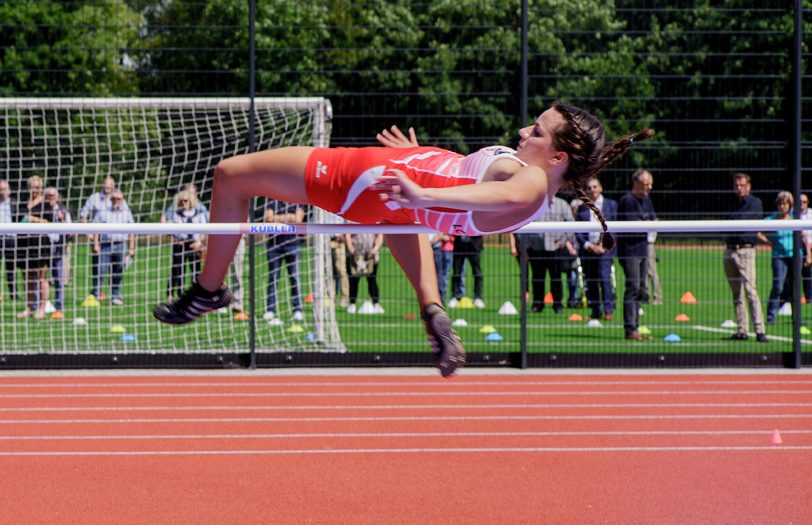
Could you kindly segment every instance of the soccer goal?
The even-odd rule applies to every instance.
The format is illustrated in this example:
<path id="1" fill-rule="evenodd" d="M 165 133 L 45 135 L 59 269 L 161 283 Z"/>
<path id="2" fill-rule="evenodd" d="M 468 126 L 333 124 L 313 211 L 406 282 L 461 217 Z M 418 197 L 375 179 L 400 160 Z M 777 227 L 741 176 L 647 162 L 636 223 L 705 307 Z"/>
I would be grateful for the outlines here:
<path id="1" fill-rule="evenodd" d="M 32 192 L 43 191 L 46 217 L 54 221 L 118 222 L 130 215 L 135 223 L 207 222 L 214 166 L 223 158 L 248 152 L 251 128 L 256 150 L 293 145 L 328 146 L 332 106 L 323 98 L 255 98 L 253 120 L 248 98 L 190 99 L 185 98 L 125 99 L 0 99 L 0 179 L 8 182 L 11 197 L 0 202 L 0 220 L 25 221 Z M 204 236 L 168 234 L 92 238 L 88 236 L 3 236 L 0 318 L 3 353 L 158 353 L 241 352 L 249 350 L 249 256 L 240 252 L 228 275 L 238 299 L 234 307 L 180 328 L 161 324 L 151 316 L 152 307 L 188 286 L 201 263 L 206 244 Z M 328 235 L 277 237 L 277 244 L 296 243 L 299 254 L 299 298 L 293 298 L 286 271 L 281 272 L 277 285 L 275 321 L 262 320 L 268 306 L 269 261 L 268 236 L 256 236 L 255 280 L 257 323 L 255 346 L 258 351 L 343 351 L 332 306 L 332 267 Z M 332 223 L 334 218 L 317 209 L 305 209 L 307 222 Z M 265 215 L 266 199 L 257 199 L 248 220 L 260 223 Z M 48 275 L 38 272 L 47 258 Z"/>

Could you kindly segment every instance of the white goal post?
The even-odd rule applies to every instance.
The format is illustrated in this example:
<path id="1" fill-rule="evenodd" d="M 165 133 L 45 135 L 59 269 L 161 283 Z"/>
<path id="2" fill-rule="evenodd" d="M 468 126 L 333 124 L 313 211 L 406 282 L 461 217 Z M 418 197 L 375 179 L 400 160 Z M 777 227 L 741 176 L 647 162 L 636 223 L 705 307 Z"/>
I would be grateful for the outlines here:
<path id="1" fill-rule="evenodd" d="M 251 99 L 244 98 L 0 98 L 0 178 L 10 183 L 12 220 L 24 220 L 20 208 L 29 202 L 29 185 L 38 181 L 47 194 L 57 192 L 62 205 L 54 220 L 69 220 L 104 224 L 129 211 L 136 225 L 173 221 L 186 190 L 192 190 L 201 205 L 209 206 L 213 169 L 222 158 L 249 152 L 249 127 L 254 125 L 255 150 L 294 145 L 329 146 L 332 105 L 324 98 L 255 98 L 253 123 L 250 117 Z M 98 255 L 88 236 L 51 235 L 47 243 L 30 236 L 0 234 L 6 249 L 0 264 L 0 324 L 4 353 L 164 352 L 240 352 L 249 350 L 249 327 L 238 310 L 214 314 L 184 327 L 165 326 L 151 316 L 153 306 L 190 281 L 205 245 L 190 250 L 195 238 L 163 234 L 137 235 L 134 256 L 129 255 L 129 238 L 124 235 L 124 256 L 118 258 L 118 237 L 101 235 Z M 303 319 L 293 309 L 294 300 L 285 270 L 278 275 L 276 306 L 278 324 L 257 323 L 256 346 L 257 351 L 343 350 L 332 305 L 332 267 L 328 236 L 287 236 L 283 242 L 296 243 L 300 254 L 299 289 Z M 256 308 L 260 320 L 267 307 L 267 285 L 269 276 L 265 245 L 268 236 L 256 236 Z M 240 309 L 248 309 L 248 261 L 245 255 L 229 274 L 230 285 L 239 283 Z M 110 195 L 103 192 L 106 177 L 112 177 L 126 204 L 113 214 L 100 214 L 96 198 L 111 207 Z M 307 221 L 318 223 L 335 222 L 335 218 L 316 208 L 306 210 Z M 262 222 L 266 201 L 257 198 L 248 221 Z M 47 282 L 36 272 L 48 250 Z M 0 201 L 0 221 L 5 217 Z"/>

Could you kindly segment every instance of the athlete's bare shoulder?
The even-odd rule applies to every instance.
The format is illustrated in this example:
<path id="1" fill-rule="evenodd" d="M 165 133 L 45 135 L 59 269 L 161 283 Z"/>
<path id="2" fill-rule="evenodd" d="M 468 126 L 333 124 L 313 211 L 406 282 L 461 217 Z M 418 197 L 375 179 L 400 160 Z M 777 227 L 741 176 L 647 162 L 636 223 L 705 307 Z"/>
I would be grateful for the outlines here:
<path id="1" fill-rule="evenodd" d="M 509 157 L 505 157 L 496 160 L 490 165 L 486 172 L 483 180 L 498 181 L 503 181 L 509 179 L 525 166 L 517 160 L 515 160 Z"/>

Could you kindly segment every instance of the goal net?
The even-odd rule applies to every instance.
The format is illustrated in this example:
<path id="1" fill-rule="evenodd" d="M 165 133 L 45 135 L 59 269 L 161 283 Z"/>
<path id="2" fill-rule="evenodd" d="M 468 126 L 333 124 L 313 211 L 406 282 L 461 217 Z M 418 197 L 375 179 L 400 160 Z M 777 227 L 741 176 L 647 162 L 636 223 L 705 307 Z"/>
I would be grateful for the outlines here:
<path id="1" fill-rule="evenodd" d="M 293 145 L 328 146 L 331 104 L 322 98 L 255 98 L 253 124 L 248 98 L 207 99 L 172 99 L 0 99 L 0 178 L 8 183 L 10 198 L 5 198 L 0 184 L 0 221 L 59 221 L 132 222 L 207 222 L 214 168 L 221 159 L 249 151 L 249 129 L 253 125 L 256 150 Z M 139 235 L 132 240 L 127 234 L 98 236 L 3 236 L 0 316 L 3 352 L 41 353 L 130 352 L 240 352 L 249 349 L 249 254 L 243 242 L 227 277 L 237 298 L 231 308 L 181 327 L 163 325 L 152 317 L 152 307 L 187 287 L 199 269 L 206 244 L 204 235 Z M 255 280 L 257 326 L 255 344 L 257 351 L 342 350 L 331 301 L 332 273 L 328 235 L 256 237 Z M 268 210 L 285 206 L 257 198 L 247 219 L 261 223 Z M 288 277 L 290 253 L 298 253 L 298 287 L 291 286 Z M 305 221 L 332 222 L 322 210 L 304 209 Z M 268 275 L 277 275 L 275 295 Z M 274 308 L 274 322 L 265 315 Z"/>

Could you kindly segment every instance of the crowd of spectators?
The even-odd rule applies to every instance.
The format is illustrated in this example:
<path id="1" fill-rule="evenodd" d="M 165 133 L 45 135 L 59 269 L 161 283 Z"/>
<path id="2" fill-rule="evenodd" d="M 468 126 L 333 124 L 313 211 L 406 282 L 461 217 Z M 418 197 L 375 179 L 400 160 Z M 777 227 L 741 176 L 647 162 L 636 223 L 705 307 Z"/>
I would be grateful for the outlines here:
<path id="1" fill-rule="evenodd" d="M 532 314 L 541 313 L 549 303 L 554 313 L 585 306 L 592 320 L 613 321 L 618 304 L 615 259 L 623 272 L 625 285 L 622 299 L 624 335 L 632 341 L 652 338 L 638 329 L 645 304 L 661 305 L 665 298 L 657 269 L 656 234 L 628 233 L 616 235 L 616 248 L 604 249 L 598 232 L 509 234 L 510 253 L 527 268 L 524 292 Z M 801 279 L 802 297 L 812 305 L 812 230 L 803 231 L 797 249 L 791 229 L 762 232 L 734 232 L 725 235 L 723 266 L 732 295 L 736 327 L 732 340 L 748 340 L 751 321 L 756 341 L 767 341 L 766 328 L 788 304 L 795 279 Z M 71 283 L 71 246 L 76 236 L 56 234 L 0 234 L 0 259 L 9 299 L 24 303 L 17 318 L 62 318 L 66 303 L 65 287 Z M 484 238 L 435 234 L 430 236 L 437 272 L 440 296 L 448 308 L 467 306 L 485 308 L 482 254 L 485 247 Z M 384 242 L 381 234 L 335 235 L 330 240 L 336 301 L 351 314 L 359 311 L 357 303 L 361 278 L 365 278 L 371 305 L 367 313 L 383 313 L 378 276 Z M 594 204 L 594 209 L 577 198 L 569 202 L 554 196 L 548 211 L 536 220 L 559 222 L 598 222 L 595 208 L 609 221 L 637 221 L 658 220 L 650 194 L 655 186 L 652 172 L 640 168 L 632 174 L 630 190 L 617 201 L 604 196 L 601 181 L 595 177 L 586 182 L 584 199 Z M 89 289 L 93 299 L 119 306 L 124 305 L 123 278 L 136 253 L 135 235 L 123 233 L 102 233 L 89 236 Z M 267 286 L 264 319 L 271 324 L 281 324 L 278 284 L 284 267 L 289 283 L 290 319 L 304 320 L 300 260 L 303 236 L 275 235 L 266 238 Z M 47 187 L 38 175 L 26 180 L 26 190 L 16 197 L 8 181 L 0 179 L 0 222 L 73 222 L 73 216 L 56 187 Z M 728 219 L 792 220 L 795 197 L 788 191 L 777 192 L 774 212 L 765 215 L 761 200 L 753 195 L 750 175 L 736 172 L 733 177 L 733 198 L 725 212 Z M 206 235 L 172 233 L 172 251 L 166 295 L 171 298 L 184 289 L 199 273 L 206 248 Z M 135 222 L 124 195 L 112 177 L 106 177 L 100 189 L 87 199 L 77 215 L 81 222 L 116 224 Z M 209 222 L 208 208 L 199 201 L 195 184 L 185 184 L 162 214 L 161 222 L 183 224 Z M 772 279 L 765 312 L 758 291 L 756 275 L 756 252 L 761 245 L 771 248 Z M 267 200 L 264 213 L 266 222 L 304 222 L 305 210 L 299 205 Z M 230 270 L 230 284 L 236 298 L 232 306 L 238 320 L 248 318 L 243 311 L 244 240 Z M 808 195 L 802 193 L 798 200 L 802 220 L 812 220 Z M 466 266 L 471 268 L 473 301 L 466 296 Z M 797 250 L 803 262 L 800 276 L 796 276 L 792 262 Z"/>

